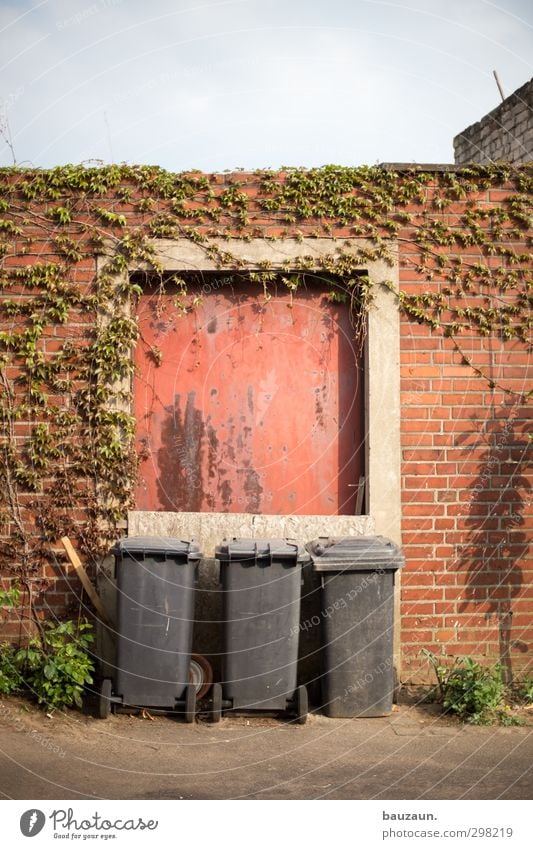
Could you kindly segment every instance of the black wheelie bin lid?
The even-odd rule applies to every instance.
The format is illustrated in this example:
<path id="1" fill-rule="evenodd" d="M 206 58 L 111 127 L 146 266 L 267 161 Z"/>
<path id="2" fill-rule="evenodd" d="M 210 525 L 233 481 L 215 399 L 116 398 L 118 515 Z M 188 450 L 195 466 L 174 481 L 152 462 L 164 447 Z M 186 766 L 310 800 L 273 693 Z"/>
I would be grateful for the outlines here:
<path id="1" fill-rule="evenodd" d="M 280 560 L 291 562 L 295 565 L 309 560 L 309 556 L 299 543 L 291 539 L 280 539 L 276 538 L 268 539 L 235 538 L 231 540 L 225 540 L 216 549 L 215 557 L 221 562 L 255 561 L 260 559 L 273 561 Z"/>
<path id="2" fill-rule="evenodd" d="M 202 555 L 197 544 L 193 541 L 186 541 L 176 538 L 152 537 L 128 537 L 118 540 L 111 552 L 117 557 L 128 556 L 138 556 L 162 555 L 167 559 L 175 559 L 200 560 Z"/>
<path id="3" fill-rule="evenodd" d="M 306 547 L 310 554 L 314 570 L 318 572 L 337 571 L 394 571 L 404 566 L 404 557 L 399 546 L 383 536 L 375 536 L 371 537 L 361 536 L 343 538 L 321 537 L 308 543 Z"/>

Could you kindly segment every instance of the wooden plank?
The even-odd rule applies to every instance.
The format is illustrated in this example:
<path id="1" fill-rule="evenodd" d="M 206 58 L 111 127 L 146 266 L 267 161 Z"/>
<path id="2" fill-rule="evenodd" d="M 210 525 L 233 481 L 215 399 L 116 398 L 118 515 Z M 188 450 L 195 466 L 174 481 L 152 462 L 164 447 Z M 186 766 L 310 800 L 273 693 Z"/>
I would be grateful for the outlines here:
<path id="1" fill-rule="evenodd" d="M 114 629 L 114 624 L 111 620 L 97 592 L 93 586 L 89 577 L 82 563 L 69 538 L 70 537 L 62 537 L 61 542 L 81 582 L 83 587 L 96 610 L 100 615 L 104 623 Z"/>
<path id="2" fill-rule="evenodd" d="M 363 501 L 364 497 L 365 485 L 366 481 L 364 476 L 360 476 L 356 498 L 355 515 L 362 515 Z"/>

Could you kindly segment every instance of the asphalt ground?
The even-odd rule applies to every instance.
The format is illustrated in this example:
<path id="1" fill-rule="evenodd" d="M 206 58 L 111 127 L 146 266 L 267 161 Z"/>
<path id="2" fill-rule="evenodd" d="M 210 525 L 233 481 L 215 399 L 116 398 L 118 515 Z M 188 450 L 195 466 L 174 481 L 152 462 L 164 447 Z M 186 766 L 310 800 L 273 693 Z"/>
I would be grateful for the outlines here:
<path id="1" fill-rule="evenodd" d="M 246 717 L 228 716 L 216 725 L 200 714 L 195 724 L 186 725 L 180 717 L 118 714 L 103 720 L 71 710 L 50 717 L 21 699 L 0 699 L 0 791 L 5 799 L 442 799 L 531 799 L 533 794 L 533 724 L 517 727 L 478 727 L 465 725 L 439 714 L 436 706 L 399 705 L 390 716 L 373 719 L 331 719 L 312 713 L 304 726 L 286 720 L 262 716 Z"/>

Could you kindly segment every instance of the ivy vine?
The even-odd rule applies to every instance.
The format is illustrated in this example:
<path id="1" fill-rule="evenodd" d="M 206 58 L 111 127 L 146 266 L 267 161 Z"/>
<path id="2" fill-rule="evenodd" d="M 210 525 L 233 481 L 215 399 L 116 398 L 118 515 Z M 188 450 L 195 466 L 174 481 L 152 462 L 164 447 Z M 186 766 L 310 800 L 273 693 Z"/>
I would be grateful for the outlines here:
<path id="1" fill-rule="evenodd" d="M 233 273 L 243 269 L 231 250 L 232 240 L 332 237 L 332 252 L 319 260 L 306 256 L 274 270 L 266 262 L 249 276 L 264 285 L 265 301 L 274 282 L 296 293 L 310 271 L 340 282 L 331 285 L 330 298 L 350 302 L 355 338 L 362 345 L 374 290 L 360 268 L 378 259 L 393 264 L 395 245 L 405 243 L 410 249 L 400 253 L 402 263 L 418 284 L 396 294 L 403 315 L 449 338 L 468 364 L 460 336 L 474 333 L 529 345 L 531 330 L 531 196 L 533 168 L 498 164 L 427 173 L 416 168 L 399 172 L 380 167 L 300 169 L 209 175 L 197 172 L 176 174 L 148 166 L 64 167 L 47 170 L 9 168 L 0 170 L 0 416 L 3 424 L 0 440 L 0 559 L 23 585 L 42 579 L 51 548 L 60 535 L 72 535 L 91 554 L 104 550 L 131 503 L 137 464 L 129 388 L 134 368 L 131 353 L 139 332 L 130 305 L 142 291 L 138 278 L 127 274 L 129 268 L 142 266 L 165 285 L 152 240 L 185 238 L 200 246 L 219 269 Z M 185 309 L 188 279 L 179 278 Z M 227 250 L 212 242 L 214 237 L 226 239 Z M 96 257 L 106 257 L 97 274 Z M 348 240 L 336 247 L 338 237 Z"/>

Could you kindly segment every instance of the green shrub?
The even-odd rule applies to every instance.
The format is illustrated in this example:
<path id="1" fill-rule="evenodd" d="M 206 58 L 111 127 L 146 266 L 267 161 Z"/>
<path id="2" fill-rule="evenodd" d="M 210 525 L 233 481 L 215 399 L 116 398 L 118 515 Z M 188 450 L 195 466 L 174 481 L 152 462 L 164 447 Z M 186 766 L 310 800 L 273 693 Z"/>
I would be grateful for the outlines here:
<path id="1" fill-rule="evenodd" d="M 19 587 L 13 585 L 7 590 L 5 590 L 0 587 L 0 607 L 15 607 L 19 605 L 21 593 Z"/>
<path id="2" fill-rule="evenodd" d="M 426 649 L 422 649 L 422 653 L 429 661 L 433 667 L 437 680 L 436 699 L 442 703 L 444 710 L 455 715 L 462 721 L 472 724 L 483 725 L 498 722 L 504 725 L 513 725 L 522 724 L 521 720 L 508 712 L 508 707 L 505 703 L 507 689 L 502 677 L 501 668 L 498 664 L 491 668 L 485 667 L 468 657 L 456 658 L 451 666 L 442 665 L 434 654 Z"/>
<path id="3" fill-rule="evenodd" d="M 449 676 L 447 680 L 446 693 L 443 703 L 444 708 L 457 715 L 461 720 L 476 724 L 489 724 L 495 719 L 503 704 L 505 688 L 499 667 L 491 669 L 482 666 L 470 658 L 466 657 L 462 661 L 462 665 L 457 667 Z"/>
<path id="4" fill-rule="evenodd" d="M 16 650 L 14 646 L 8 643 L 0 643 L 0 695 L 9 695 L 15 692 L 21 688 L 23 682 L 15 658 Z"/>
<path id="5" fill-rule="evenodd" d="M 519 684 L 516 689 L 516 694 L 519 700 L 527 704 L 533 704 L 533 678 L 529 678 Z"/>
<path id="6" fill-rule="evenodd" d="M 61 708 L 73 705 L 82 706 L 82 693 L 85 685 L 93 682 L 94 663 L 88 654 L 89 645 L 93 641 L 92 626 L 85 622 L 78 625 L 71 621 L 57 623 L 49 622 L 44 624 L 42 638 L 32 638 L 27 647 L 18 650 L 15 656 L 16 662 L 23 676 L 25 685 L 37 696 L 38 701 L 48 709 Z"/>
<path id="7" fill-rule="evenodd" d="M 0 644 L 0 695 L 8 695 L 18 690 L 22 683 L 20 675 L 15 658 L 15 650 L 14 646 L 5 642 Z M 20 589 L 15 585 L 11 585 L 7 591 L 0 586 L 0 608 L 13 608 L 18 606 L 20 602 Z"/>
<path id="8" fill-rule="evenodd" d="M 40 636 L 31 638 L 27 646 L 17 649 L 8 643 L 0 644 L 0 695 L 7 695 L 25 688 L 32 691 L 40 703 L 48 709 L 61 708 L 75 704 L 81 708 L 83 687 L 92 682 L 93 662 L 88 653 L 88 649 L 93 639 L 92 626 L 86 622 L 76 624 L 72 620 L 58 623 L 47 622 L 42 626 Z M 21 591 L 15 584 L 7 590 L 0 587 L 0 608 L 17 608 L 20 603 Z"/>

